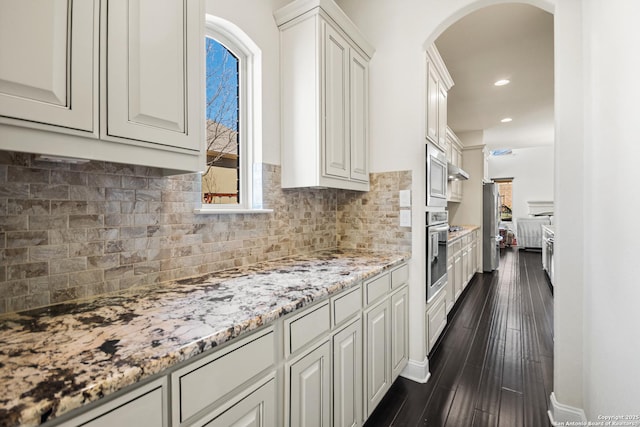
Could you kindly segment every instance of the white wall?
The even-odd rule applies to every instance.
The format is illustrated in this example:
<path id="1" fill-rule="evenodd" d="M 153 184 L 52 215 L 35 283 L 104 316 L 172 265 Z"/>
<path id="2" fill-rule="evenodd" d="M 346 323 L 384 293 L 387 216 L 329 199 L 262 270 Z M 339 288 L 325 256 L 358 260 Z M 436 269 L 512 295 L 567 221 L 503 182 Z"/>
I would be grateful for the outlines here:
<path id="1" fill-rule="evenodd" d="M 261 50 L 262 60 L 262 162 L 279 165 L 281 163 L 280 156 L 280 89 L 279 66 L 279 32 L 273 17 L 273 12 L 288 3 L 288 0 L 206 0 L 206 12 L 231 22 L 244 31 Z"/>
<path id="2" fill-rule="evenodd" d="M 528 217 L 527 201 L 554 201 L 554 146 L 548 146 L 527 148 L 514 149 L 512 155 L 496 156 L 489 156 L 489 179 L 513 177 L 513 218 Z"/>
<path id="3" fill-rule="evenodd" d="M 590 419 L 602 414 L 640 414 L 640 370 L 638 366 L 640 351 L 640 332 L 638 268 L 640 229 L 626 226 L 637 221 L 637 214 L 640 210 L 640 194 L 637 187 L 640 179 L 638 134 L 640 130 L 638 101 L 640 97 L 640 56 L 634 53 L 640 44 L 640 28 L 636 22 L 640 12 L 640 2 L 613 0 L 593 0 L 585 3 L 583 21 L 586 50 L 585 109 L 585 208 L 584 215 L 586 240 L 585 249 L 585 355 L 586 388 L 585 405 Z M 619 224 L 624 227 L 620 239 L 611 236 Z"/>

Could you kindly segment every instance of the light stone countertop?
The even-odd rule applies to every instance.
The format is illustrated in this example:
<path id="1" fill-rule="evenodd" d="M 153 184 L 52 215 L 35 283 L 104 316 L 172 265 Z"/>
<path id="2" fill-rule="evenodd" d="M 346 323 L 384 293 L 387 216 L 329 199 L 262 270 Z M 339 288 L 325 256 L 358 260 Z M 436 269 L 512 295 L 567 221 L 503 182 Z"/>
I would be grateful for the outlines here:
<path id="1" fill-rule="evenodd" d="M 448 242 L 450 243 L 465 236 L 478 229 L 480 229 L 480 227 L 476 225 L 463 225 L 459 226 L 464 228 L 463 229 L 459 231 L 453 232 L 449 232 L 448 235 Z"/>
<path id="2" fill-rule="evenodd" d="M 0 316 L 0 426 L 38 425 L 162 371 L 310 304 L 402 263 L 409 257 L 405 254 L 335 250 L 279 260 L 149 287 L 132 289 L 124 293 L 114 294 L 17 313 Z"/>

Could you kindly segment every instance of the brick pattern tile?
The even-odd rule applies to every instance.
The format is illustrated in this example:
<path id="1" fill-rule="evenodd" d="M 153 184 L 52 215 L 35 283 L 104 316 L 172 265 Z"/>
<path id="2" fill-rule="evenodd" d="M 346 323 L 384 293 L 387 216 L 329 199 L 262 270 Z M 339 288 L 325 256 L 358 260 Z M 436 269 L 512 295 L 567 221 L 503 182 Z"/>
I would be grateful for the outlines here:
<path id="1" fill-rule="evenodd" d="M 263 164 L 261 181 L 264 207 L 275 210 L 272 214 L 241 214 L 203 215 L 194 213 L 200 202 L 200 174 L 163 177 L 159 169 L 94 161 L 80 165 L 58 164 L 36 161 L 33 155 L 0 151 L 0 313 L 17 311 L 125 289 L 193 276 L 263 261 L 339 247 L 409 251 L 410 247 L 410 229 L 398 228 L 398 189 L 411 188 L 411 173 L 372 174 L 372 192 L 364 193 L 326 189 L 281 189 L 280 184 L 280 166 Z"/>

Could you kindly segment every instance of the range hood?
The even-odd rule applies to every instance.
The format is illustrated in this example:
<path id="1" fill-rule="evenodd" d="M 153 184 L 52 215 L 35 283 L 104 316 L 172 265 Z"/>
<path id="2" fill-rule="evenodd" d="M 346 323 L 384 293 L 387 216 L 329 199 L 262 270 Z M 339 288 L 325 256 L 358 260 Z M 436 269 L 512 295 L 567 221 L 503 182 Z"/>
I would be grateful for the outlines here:
<path id="1" fill-rule="evenodd" d="M 469 179 L 469 174 L 465 171 L 457 166 L 453 165 L 452 163 L 448 162 L 448 180 L 451 181 L 461 180 L 465 180 Z"/>

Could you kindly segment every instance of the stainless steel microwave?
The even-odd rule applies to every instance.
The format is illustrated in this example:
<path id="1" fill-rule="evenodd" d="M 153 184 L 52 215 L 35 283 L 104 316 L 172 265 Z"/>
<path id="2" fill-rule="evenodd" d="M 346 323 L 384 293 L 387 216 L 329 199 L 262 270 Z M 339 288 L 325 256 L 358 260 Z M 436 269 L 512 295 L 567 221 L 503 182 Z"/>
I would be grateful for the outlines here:
<path id="1" fill-rule="evenodd" d="M 431 144 L 426 144 L 426 207 L 447 207 L 447 160 L 445 154 Z"/>

